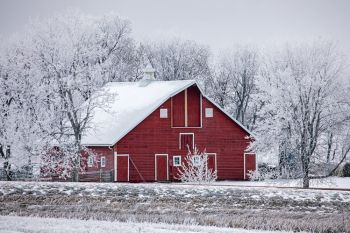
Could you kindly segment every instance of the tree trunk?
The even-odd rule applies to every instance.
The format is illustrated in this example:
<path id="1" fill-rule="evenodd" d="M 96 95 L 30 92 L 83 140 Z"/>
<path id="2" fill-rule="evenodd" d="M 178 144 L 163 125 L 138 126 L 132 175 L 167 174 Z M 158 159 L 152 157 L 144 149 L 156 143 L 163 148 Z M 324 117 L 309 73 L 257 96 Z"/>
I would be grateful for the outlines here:
<path id="1" fill-rule="evenodd" d="M 79 182 L 79 168 L 75 167 L 73 168 L 72 177 L 72 181 L 75 182 Z"/>
<path id="2" fill-rule="evenodd" d="M 302 156 L 301 157 L 302 162 L 303 178 L 303 188 L 309 188 L 309 179 L 310 181 L 309 174 L 309 155 L 304 152 Z"/>
<path id="3" fill-rule="evenodd" d="M 303 188 L 309 188 L 309 183 L 310 179 L 309 179 L 308 175 L 304 175 L 303 180 Z"/>
<path id="4" fill-rule="evenodd" d="M 6 176 L 7 181 L 11 181 L 12 179 L 11 165 L 10 165 L 9 161 L 5 161 L 4 164 L 4 169 Z"/>

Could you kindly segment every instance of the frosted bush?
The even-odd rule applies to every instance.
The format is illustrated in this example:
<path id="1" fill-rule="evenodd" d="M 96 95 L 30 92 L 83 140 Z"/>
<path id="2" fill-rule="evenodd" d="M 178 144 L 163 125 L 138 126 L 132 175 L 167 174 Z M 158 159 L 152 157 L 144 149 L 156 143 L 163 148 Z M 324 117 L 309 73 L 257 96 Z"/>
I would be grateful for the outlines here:
<path id="1" fill-rule="evenodd" d="M 189 151 L 184 161 L 180 170 L 179 171 L 179 179 L 183 182 L 208 183 L 214 182 L 217 178 L 217 172 L 212 169 L 208 169 L 208 155 L 205 151 L 201 152 L 195 147 L 192 153 L 189 149 Z"/>

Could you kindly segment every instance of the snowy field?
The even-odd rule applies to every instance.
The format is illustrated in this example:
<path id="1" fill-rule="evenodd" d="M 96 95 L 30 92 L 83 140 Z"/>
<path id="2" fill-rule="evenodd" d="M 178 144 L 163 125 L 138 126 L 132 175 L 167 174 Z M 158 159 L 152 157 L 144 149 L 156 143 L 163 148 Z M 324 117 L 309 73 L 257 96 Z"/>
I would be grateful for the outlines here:
<path id="1" fill-rule="evenodd" d="M 127 222 L 113 222 L 107 221 L 85 220 L 69 219 L 57 218 L 59 219 L 51 218 L 25 217 L 11 216 L 0 216 L 0 231 L 3 233 L 23 233 L 27 232 L 34 233 L 50 232 L 61 233 L 71 232 L 80 233 L 107 233 L 111 232 L 132 233 L 199 233 L 197 232 L 206 233 L 274 233 L 277 231 L 271 231 L 251 230 L 227 228 L 222 228 L 210 226 L 202 226 L 170 224 L 141 223 Z M 288 233 L 285 231 L 278 231 L 280 232 Z"/>
<path id="2" fill-rule="evenodd" d="M 302 181 L 301 179 L 291 180 L 284 180 L 279 179 L 279 180 L 256 181 L 224 181 L 216 182 L 215 185 L 222 185 L 243 186 L 260 186 L 283 187 L 302 187 Z M 328 177 L 330 178 L 310 180 L 310 187 L 313 188 L 333 188 L 346 189 L 350 189 L 350 177 Z"/>
<path id="3" fill-rule="evenodd" d="M 127 229 L 133 230 L 136 223 L 147 232 L 159 232 L 163 229 L 170 233 L 174 228 L 180 232 L 226 232 L 227 228 L 235 229 L 239 228 L 269 230 L 332 232 L 350 232 L 350 192 L 334 190 L 309 190 L 290 188 L 262 187 L 242 187 L 249 185 L 259 186 L 252 182 L 217 182 L 210 186 L 198 185 L 187 185 L 172 183 L 167 184 L 161 183 L 128 184 L 114 183 L 88 183 L 10 182 L 0 182 L 0 215 L 7 216 L 12 215 L 75 219 L 66 224 L 78 224 L 79 220 L 90 219 L 87 224 L 98 225 L 92 228 L 101 227 L 95 221 L 108 221 L 106 225 L 118 222 L 128 222 L 121 225 Z M 346 184 L 349 179 L 333 178 L 333 185 Z M 65 221 L 49 219 L 37 218 L 32 222 L 48 221 L 53 223 L 45 225 L 58 225 L 53 221 Z M 31 220 L 24 219 L 23 223 L 31 227 L 44 224 L 30 224 Z M 211 231 L 209 226 L 220 227 L 220 231 Z M 5 220 L 0 220 L 0 228 L 4 228 Z M 47 232 L 34 229 L 27 232 Z M 16 217 L 10 217 L 9 221 L 16 221 Z M 150 222 L 158 224 L 145 224 L 139 222 Z M 8 231 L 21 231 L 16 228 Z"/>

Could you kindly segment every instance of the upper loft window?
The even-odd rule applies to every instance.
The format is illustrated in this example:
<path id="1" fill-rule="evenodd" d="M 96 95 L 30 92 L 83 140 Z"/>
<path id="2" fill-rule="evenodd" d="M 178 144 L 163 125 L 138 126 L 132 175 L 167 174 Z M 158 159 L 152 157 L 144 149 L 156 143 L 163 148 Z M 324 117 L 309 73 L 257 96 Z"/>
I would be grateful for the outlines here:
<path id="1" fill-rule="evenodd" d="M 194 133 L 180 133 L 179 148 L 180 149 L 193 149 L 194 147 Z"/>
<path id="2" fill-rule="evenodd" d="M 160 111 L 160 118 L 168 118 L 168 110 L 164 108 L 161 108 Z"/>
<path id="3" fill-rule="evenodd" d="M 202 120 L 201 119 L 202 109 L 201 111 L 202 96 L 197 86 L 192 86 L 188 88 L 177 94 L 171 98 L 171 109 L 172 127 L 201 127 Z"/>
<path id="4" fill-rule="evenodd" d="M 205 117 L 208 118 L 212 118 L 213 116 L 213 108 L 205 108 Z"/>

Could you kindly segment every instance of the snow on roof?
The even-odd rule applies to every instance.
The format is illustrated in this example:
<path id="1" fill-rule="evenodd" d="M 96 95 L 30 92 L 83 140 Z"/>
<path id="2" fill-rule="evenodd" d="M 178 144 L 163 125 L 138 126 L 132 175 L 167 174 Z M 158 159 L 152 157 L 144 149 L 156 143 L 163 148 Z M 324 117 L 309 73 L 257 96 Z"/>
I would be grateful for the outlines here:
<path id="1" fill-rule="evenodd" d="M 93 111 L 93 116 L 90 122 L 92 127 L 88 129 L 82 137 L 82 145 L 113 145 L 117 142 L 141 122 L 169 98 L 189 87 L 197 83 L 193 80 L 161 81 L 144 80 L 139 82 L 112 82 L 105 85 L 103 90 L 111 94 L 115 94 L 114 100 L 109 102 L 102 108 L 95 108 Z"/>
<path id="2" fill-rule="evenodd" d="M 199 89 L 200 89 L 195 80 L 158 81 L 152 80 L 142 80 L 138 82 L 112 82 L 105 85 L 103 91 L 114 95 L 113 100 L 108 102 L 103 108 L 95 108 L 93 111 L 93 116 L 90 122 L 92 127 L 88 129 L 82 137 L 82 144 L 92 146 L 111 146 L 118 142 L 123 137 L 166 101 L 166 100 L 187 88 L 193 85 L 197 85 Z M 208 97 L 205 96 L 201 89 L 201 94 L 222 111 L 252 137 L 255 136 L 239 122 L 231 116 L 223 109 Z M 104 98 L 103 96 L 97 98 Z"/>

